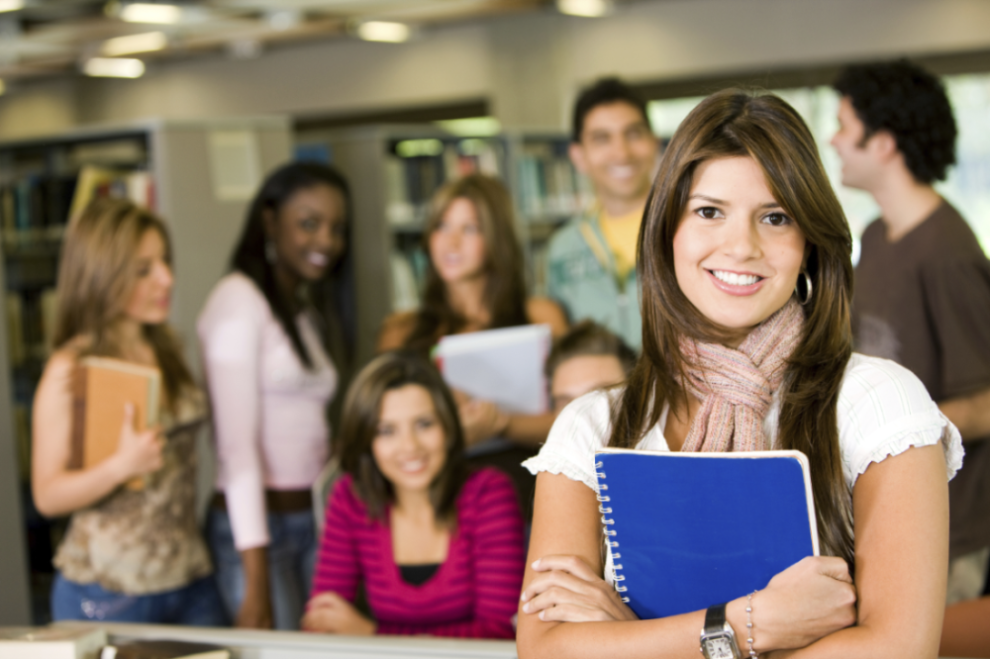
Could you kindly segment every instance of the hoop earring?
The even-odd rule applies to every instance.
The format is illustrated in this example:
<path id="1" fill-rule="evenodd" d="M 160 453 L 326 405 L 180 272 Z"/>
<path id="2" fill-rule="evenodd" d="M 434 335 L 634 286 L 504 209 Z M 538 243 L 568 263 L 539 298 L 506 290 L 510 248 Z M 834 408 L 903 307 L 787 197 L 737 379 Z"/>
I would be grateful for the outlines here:
<path id="1" fill-rule="evenodd" d="M 812 297 L 813 293 L 813 287 L 811 278 L 806 271 L 802 270 L 799 275 L 798 281 L 795 287 L 794 293 L 798 301 L 802 306 L 808 304 Z M 802 277 L 804 281 L 804 286 L 806 290 L 806 294 L 803 299 L 800 292 L 800 284 Z"/>
<path id="2" fill-rule="evenodd" d="M 265 245 L 265 257 L 268 263 L 274 265 L 277 260 L 277 253 L 275 245 L 272 240 L 266 240 Z"/>

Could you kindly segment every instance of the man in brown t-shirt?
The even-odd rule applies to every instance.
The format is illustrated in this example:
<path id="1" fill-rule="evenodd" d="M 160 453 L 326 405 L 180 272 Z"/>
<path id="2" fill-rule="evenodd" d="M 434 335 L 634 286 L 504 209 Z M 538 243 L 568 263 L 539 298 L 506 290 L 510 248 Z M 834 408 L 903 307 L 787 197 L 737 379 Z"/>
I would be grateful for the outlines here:
<path id="1" fill-rule="evenodd" d="M 990 298 L 990 264 L 967 223 L 931 186 L 934 181 L 944 179 L 948 167 L 955 163 L 956 128 L 948 98 L 938 78 L 903 59 L 894 63 L 848 67 L 834 85 L 840 94 L 839 129 L 831 141 L 843 162 L 842 183 L 871 193 L 881 208 L 881 217 L 864 231 L 853 300 L 853 329 L 857 351 L 894 360 L 917 374 L 945 415 L 959 428 L 965 443 L 964 467 L 950 484 L 950 553 L 949 602 L 978 597 L 984 588 L 990 554 Z"/>

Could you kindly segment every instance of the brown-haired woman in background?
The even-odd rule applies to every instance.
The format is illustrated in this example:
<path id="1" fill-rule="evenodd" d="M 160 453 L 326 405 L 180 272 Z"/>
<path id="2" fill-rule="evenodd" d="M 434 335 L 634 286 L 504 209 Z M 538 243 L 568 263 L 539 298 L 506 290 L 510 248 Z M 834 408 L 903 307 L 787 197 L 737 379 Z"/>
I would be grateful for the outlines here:
<path id="1" fill-rule="evenodd" d="M 529 324 L 548 324 L 554 337 L 566 332 L 568 322 L 559 306 L 548 298 L 526 298 L 522 250 L 516 235 L 511 197 L 503 184 L 489 176 L 471 175 L 446 184 L 434 195 L 424 234 L 428 261 L 422 305 L 417 311 L 394 314 L 384 322 L 378 341 L 379 352 L 403 347 L 427 353 L 443 336 Z M 489 401 L 467 401 L 459 407 L 469 445 L 499 434 L 519 444 L 537 445 L 544 440 L 553 420 L 553 415 L 529 416 L 505 414 Z"/>
<path id="2" fill-rule="evenodd" d="M 706 611 L 640 622 L 604 579 L 612 550 L 603 556 L 593 451 L 604 446 L 679 451 L 801 450 L 808 456 L 823 557 L 807 558 L 780 573 L 752 597 L 749 622 L 746 595 L 708 610 L 716 620 L 720 612 L 735 633 L 736 654 L 800 657 L 936 657 L 948 574 L 948 480 L 961 465 L 961 440 L 913 374 L 891 362 L 852 353 L 849 311 L 852 284 L 851 239 L 847 223 L 821 165 L 812 136 L 796 112 L 778 97 L 727 91 L 708 97 L 681 123 L 662 161 L 640 235 L 639 276 L 642 287 L 644 351 L 625 388 L 583 396 L 563 411 L 539 456 L 527 464 L 538 476 L 535 515 L 519 623 L 519 657 L 554 656 L 619 658 L 697 657 Z M 746 501 L 747 483 L 739 482 L 740 507 L 759 525 L 761 501 Z"/>
<path id="3" fill-rule="evenodd" d="M 205 417 L 204 397 L 192 380 L 177 343 L 166 323 L 173 281 L 168 233 L 161 219 L 127 201 L 103 199 L 94 201 L 69 229 L 63 248 L 58 281 L 58 309 L 54 341 L 56 349 L 47 363 L 35 397 L 33 417 L 32 487 L 37 510 L 48 516 L 72 515 L 69 527 L 54 559 L 58 571 L 52 593 L 53 618 L 217 626 L 226 620 L 212 578 L 207 550 L 198 530 L 195 509 L 195 420 Z M 126 411 L 117 451 L 103 462 L 84 470 L 69 469 L 73 401 L 72 381 L 81 357 L 104 356 L 160 369 L 163 387 L 162 426 L 139 432 L 133 426 L 133 408 Z M 142 490 L 127 489 L 123 484 L 138 476 L 148 476 Z M 169 427 L 182 428 L 169 434 Z"/>
<path id="4" fill-rule="evenodd" d="M 372 633 L 497 638 L 513 638 L 512 618 L 515 611 L 523 569 L 523 529 L 519 508 L 509 480 L 493 468 L 469 471 L 464 459 L 464 442 L 453 397 L 435 368 L 423 356 L 412 352 L 390 352 L 376 358 L 361 371 L 348 391 L 335 452 L 346 475 L 336 483 L 329 500 L 310 601 L 302 624 L 306 630 L 355 635 Z M 375 621 L 365 618 L 352 605 L 359 584 L 363 584 Z"/>

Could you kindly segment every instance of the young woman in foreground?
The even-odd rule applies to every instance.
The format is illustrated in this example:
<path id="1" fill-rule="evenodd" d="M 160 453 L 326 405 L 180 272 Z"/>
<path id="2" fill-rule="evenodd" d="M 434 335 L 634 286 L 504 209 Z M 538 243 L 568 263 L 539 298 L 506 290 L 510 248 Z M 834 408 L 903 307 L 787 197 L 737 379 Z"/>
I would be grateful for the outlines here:
<path id="1" fill-rule="evenodd" d="M 47 363 L 35 397 L 33 418 L 32 485 L 36 507 L 45 516 L 73 515 L 53 562 L 58 569 L 52 592 L 52 618 L 213 626 L 225 624 L 222 605 L 213 580 L 208 553 L 199 531 L 195 508 L 195 421 L 207 418 L 203 393 L 194 385 L 177 343 L 167 325 L 173 281 L 168 233 L 162 220 L 124 200 L 97 199 L 69 227 L 60 262 L 54 353 Z M 88 356 L 108 357 L 159 370 L 162 376 L 161 427 L 144 430 L 134 428 L 133 410 L 127 411 L 115 454 L 89 469 L 70 468 L 73 409 L 72 383 L 81 359 Z M 124 483 L 144 476 L 143 489 L 125 488 Z"/>
<path id="2" fill-rule="evenodd" d="M 329 501 L 310 602 L 302 622 L 304 630 L 356 635 L 377 633 L 511 639 L 524 559 L 522 518 L 509 478 L 489 467 L 469 472 L 463 457 L 464 444 L 453 400 L 438 371 L 422 356 L 393 352 L 375 358 L 355 379 L 345 401 L 342 425 L 335 450 L 345 475 L 335 485 Z M 368 620 L 351 605 L 361 582 L 376 620 Z"/>
<path id="3" fill-rule="evenodd" d="M 820 163 L 811 134 L 794 110 L 778 98 L 726 91 L 705 99 L 682 123 L 664 156 L 646 213 L 639 246 L 644 352 L 625 388 L 583 396 L 562 412 L 540 454 L 526 465 L 538 475 L 535 519 L 520 611 L 518 643 L 520 657 L 697 657 L 706 611 L 640 622 L 603 578 L 608 573 L 595 488 L 594 449 L 606 446 L 679 451 L 799 449 L 809 457 L 822 557 L 805 559 L 777 575 L 752 597 L 751 632 L 747 629 L 746 595 L 727 603 L 726 613 L 741 654 L 768 657 L 933 657 L 937 654 L 945 595 L 948 525 L 947 481 L 961 465 L 961 440 L 913 375 L 891 362 L 851 353 L 848 304 L 852 288 L 849 229 Z M 755 524 L 760 524 L 760 501 L 746 500 L 747 484 L 740 481 L 734 505 Z"/>

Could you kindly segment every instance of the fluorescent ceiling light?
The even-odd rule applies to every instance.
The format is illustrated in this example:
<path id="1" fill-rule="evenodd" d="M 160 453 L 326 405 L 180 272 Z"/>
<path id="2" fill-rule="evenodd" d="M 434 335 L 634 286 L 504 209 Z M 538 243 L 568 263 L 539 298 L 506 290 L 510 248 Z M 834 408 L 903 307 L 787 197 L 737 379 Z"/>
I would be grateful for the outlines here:
<path id="1" fill-rule="evenodd" d="M 102 55 L 115 56 L 162 50 L 167 46 L 168 40 L 164 32 L 156 31 L 113 38 L 104 42 L 99 50 Z"/>
<path id="2" fill-rule="evenodd" d="M 179 23 L 182 17 L 182 10 L 179 6 L 166 4 L 134 3 L 130 3 L 122 6 L 120 10 L 120 18 L 125 21 L 139 23 L 170 24 Z"/>
<path id="3" fill-rule="evenodd" d="M 397 155 L 404 158 L 427 156 L 436 156 L 442 154 L 444 150 L 444 145 L 441 140 L 429 138 L 431 139 L 416 139 L 404 140 L 397 143 L 395 149 Z"/>
<path id="4" fill-rule="evenodd" d="M 477 117 L 433 121 L 437 126 L 455 135 L 467 137 L 492 136 L 497 135 L 501 132 L 501 125 L 498 119 L 489 116 Z M 461 152 L 471 155 L 464 147 L 464 142 L 471 143 L 470 139 L 461 143 Z"/>
<path id="5" fill-rule="evenodd" d="M 116 58 L 91 58 L 84 64 L 83 71 L 87 76 L 104 77 L 137 78 L 142 76 L 145 71 L 144 63 L 138 59 Z"/>
<path id="6" fill-rule="evenodd" d="M 369 41 L 373 41 L 397 43 L 407 41 L 411 32 L 410 27 L 402 23 L 378 21 L 369 21 L 359 25 L 357 29 L 357 33 L 360 38 Z"/>
<path id="7" fill-rule="evenodd" d="M 562 13 L 575 16 L 590 17 L 599 17 L 607 15 L 613 8 L 611 0 L 557 0 L 557 8 Z"/>
<path id="8" fill-rule="evenodd" d="M 6 12 L 19 10 L 23 8 L 24 4 L 23 0 L 0 0 L 0 12 Z"/>

